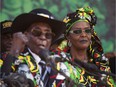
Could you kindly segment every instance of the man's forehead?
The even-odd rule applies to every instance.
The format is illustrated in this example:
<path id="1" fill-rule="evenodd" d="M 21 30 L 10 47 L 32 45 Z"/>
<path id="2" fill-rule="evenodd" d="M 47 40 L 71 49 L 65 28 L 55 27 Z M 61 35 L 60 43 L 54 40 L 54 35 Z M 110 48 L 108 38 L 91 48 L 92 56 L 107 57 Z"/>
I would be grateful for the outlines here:
<path id="1" fill-rule="evenodd" d="M 40 30 L 44 28 L 46 31 L 51 31 L 51 28 L 49 24 L 41 22 L 36 23 L 32 24 L 29 28 L 29 30 L 35 29 L 39 30 L 40 28 Z"/>
<path id="2" fill-rule="evenodd" d="M 49 27 L 51 26 L 47 23 L 43 22 L 36 22 L 38 23 L 33 23 L 32 26 L 37 26 L 37 25 L 41 26 L 45 26 Z"/>

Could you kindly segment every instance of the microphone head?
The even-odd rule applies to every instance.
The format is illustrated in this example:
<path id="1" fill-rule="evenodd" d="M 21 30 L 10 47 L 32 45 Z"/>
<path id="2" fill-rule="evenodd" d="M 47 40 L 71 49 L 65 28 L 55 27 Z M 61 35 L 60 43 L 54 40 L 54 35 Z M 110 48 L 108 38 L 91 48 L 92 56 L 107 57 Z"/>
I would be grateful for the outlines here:
<path id="1" fill-rule="evenodd" d="M 87 63 L 88 67 L 90 71 L 97 72 L 99 70 L 97 66 L 96 65 L 91 63 Z"/>
<path id="2" fill-rule="evenodd" d="M 39 55 L 42 60 L 47 61 L 47 58 L 49 58 L 50 53 L 48 49 L 42 49 L 39 51 Z"/>
<path id="3" fill-rule="evenodd" d="M 74 59 L 75 63 L 79 64 L 79 65 L 89 71 L 96 72 L 99 70 L 97 66 L 95 64 L 91 63 L 87 63 L 83 62 L 78 59 Z"/>

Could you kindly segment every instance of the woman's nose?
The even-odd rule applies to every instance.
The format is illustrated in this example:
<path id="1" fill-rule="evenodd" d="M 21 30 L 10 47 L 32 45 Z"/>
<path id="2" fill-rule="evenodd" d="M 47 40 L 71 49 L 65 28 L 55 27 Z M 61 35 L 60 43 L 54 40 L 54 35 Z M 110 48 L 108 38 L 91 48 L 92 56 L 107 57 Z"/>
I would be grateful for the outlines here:
<path id="1" fill-rule="evenodd" d="M 81 36 L 86 36 L 87 35 L 85 31 L 82 31 Z"/>

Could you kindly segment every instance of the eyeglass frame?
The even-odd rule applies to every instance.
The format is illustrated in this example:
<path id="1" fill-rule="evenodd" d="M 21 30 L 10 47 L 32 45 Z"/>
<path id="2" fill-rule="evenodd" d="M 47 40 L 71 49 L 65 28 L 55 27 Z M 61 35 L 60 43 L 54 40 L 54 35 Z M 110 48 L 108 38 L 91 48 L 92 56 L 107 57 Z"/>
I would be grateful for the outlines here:
<path id="1" fill-rule="evenodd" d="M 42 31 L 38 30 L 36 31 L 40 31 L 38 32 L 42 34 L 38 35 L 34 35 L 33 32 L 33 31 L 37 29 L 32 29 L 30 32 L 33 36 L 38 37 L 42 36 L 40 35 L 45 35 L 46 39 L 52 39 L 55 35 L 53 32 L 49 32 L 43 33 Z M 51 34 L 51 38 L 48 38 L 47 35 L 47 34 Z"/>
<path id="2" fill-rule="evenodd" d="M 74 30 L 70 30 L 69 33 L 79 35 L 81 35 L 83 31 L 87 34 L 91 34 L 92 33 L 92 29 L 90 27 L 89 29 L 81 30 L 83 29 Z M 77 34 L 78 33 L 74 33 L 74 31 L 81 31 L 81 32 Z M 90 32 L 86 33 L 88 32 L 85 30 L 90 30 Z"/>

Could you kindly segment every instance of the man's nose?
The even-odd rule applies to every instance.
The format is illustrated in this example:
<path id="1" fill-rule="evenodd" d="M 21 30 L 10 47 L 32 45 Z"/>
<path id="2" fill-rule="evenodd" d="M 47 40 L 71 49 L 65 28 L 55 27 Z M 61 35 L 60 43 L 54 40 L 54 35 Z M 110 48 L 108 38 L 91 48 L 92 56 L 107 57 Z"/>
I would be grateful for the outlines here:
<path id="1" fill-rule="evenodd" d="M 43 35 L 40 35 L 40 39 L 46 39 L 46 38 L 45 34 L 41 34 Z"/>

